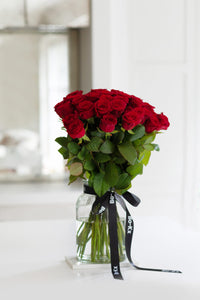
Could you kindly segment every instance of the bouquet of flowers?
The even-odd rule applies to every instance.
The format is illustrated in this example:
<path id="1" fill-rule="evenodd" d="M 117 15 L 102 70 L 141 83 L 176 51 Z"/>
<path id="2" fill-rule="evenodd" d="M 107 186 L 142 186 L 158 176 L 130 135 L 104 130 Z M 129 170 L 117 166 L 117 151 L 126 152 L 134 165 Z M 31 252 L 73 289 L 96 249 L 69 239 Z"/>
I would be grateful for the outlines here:
<path id="1" fill-rule="evenodd" d="M 93 187 L 97 195 L 101 196 L 110 188 L 114 188 L 120 195 L 130 188 L 132 179 L 143 172 L 143 165 L 147 166 L 152 150 L 159 150 L 158 145 L 153 143 L 157 133 L 161 130 L 166 130 L 169 125 L 168 119 L 163 113 L 158 114 L 154 111 L 154 107 L 135 96 L 127 94 L 117 90 L 95 89 L 84 95 L 81 91 L 76 91 L 68 95 L 60 102 L 55 106 L 55 110 L 62 120 L 64 127 L 68 134 L 68 137 L 60 137 L 55 140 L 62 146 L 58 151 L 63 155 L 64 159 L 68 159 L 67 166 L 70 172 L 69 183 L 71 183 L 79 177 L 88 179 L 90 187 Z"/>
<path id="2" fill-rule="evenodd" d="M 76 91 L 71 93 L 55 106 L 55 110 L 61 119 L 63 124 L 63 129 L 67 131 L 67 135 L 63 137 L 59 137 L 55 140 L 62 146 L 59 151 L 67 161 L 67 166 L 70 172 L 69 181 L 69 185 L 78 178 L 88 179 L 88 184 L 98 198 L 103 196 L 106 192 L 111 190 L 120 195 L 124 195 L 131 187 L 131 181 L 138 175 L 143 173 L 143 166 L 148 164 L 151 154 L 153 150 L 159 151 L 159 146 L 153 142 L 160 130 L 166 130 L 169 125 L 168 118 L 162 113 L 156 113 L 153 106 L 137 97 L 117 90 L 97 89 L 93 89 L 84 95 L 82 91 Z M 91 240 L 92 262 L 101 254 L 105 244 L 106 250 L 109 243 L 109 234 L 102 229 L 103 220 L 103 216 L 96 215 L 91 213 L 88 217 L 88 222 L 85 226 L 81 225 L 77 234 L 78 248 L 80 253 L 83 257 L 85 246 L 89 239 Z M 118 238 L 119 248 L 121 250 L 124 236 L 124 232 L 120 222 L 118 223 Z M 96 222 L 96 227 L 91 224 Z"/>

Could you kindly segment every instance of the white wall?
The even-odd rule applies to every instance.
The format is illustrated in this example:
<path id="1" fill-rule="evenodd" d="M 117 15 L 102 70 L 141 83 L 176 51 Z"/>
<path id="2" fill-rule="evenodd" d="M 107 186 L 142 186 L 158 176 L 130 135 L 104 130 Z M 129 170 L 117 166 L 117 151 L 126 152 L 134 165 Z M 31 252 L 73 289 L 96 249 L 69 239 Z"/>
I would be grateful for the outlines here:
<path id="1" fill-rule="evenodd" d="M 158 214 L 183 218 L 185 222 L 191 224 L 199 207 L 199 172 L 196 166 L 200 165 L 197 152 L 199 146 L 197 129 L 200 112 L 198 101 L 199 92 L 197 88 L 197 84 L 199 77 L 199 70 L 197 66 L 200 60 L 199 53 L 199 29 L 200 5 L 198 1 L 192 0 L 116 0 L 104 1 L 92 0 L 92 58 L 93 88 L 114 88 L 126 91 L 142 98 L 156 107 L 157 112 L 164 112 L 169 118 L 171 125 L 168 131 L 157 137 L 156 141 L 160 145 L 161 151 L 153 153 L 149 165 L 144 169 L 144 174 L 134 180 L 132 190 L 142 198 L 142 203 L 138 211 L 142 214 Z"/>

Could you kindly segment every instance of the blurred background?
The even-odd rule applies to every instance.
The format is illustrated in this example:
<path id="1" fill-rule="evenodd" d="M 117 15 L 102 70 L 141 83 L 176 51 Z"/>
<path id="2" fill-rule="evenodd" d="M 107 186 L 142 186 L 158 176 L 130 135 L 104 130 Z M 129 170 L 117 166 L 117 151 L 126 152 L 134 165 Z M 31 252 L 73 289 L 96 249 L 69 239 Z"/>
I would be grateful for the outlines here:
<path id="1" fill-rule="evenodd" d="M 160 152 L 152 153 L 150 161 L 143 174 L 135 179 L 131 190 L 143 200 L 137 209 L 132 210 L 137 224 L 135 250 L 135 257 L 145 263 L 154 265 L 166 263 L 163 267 L 187 268 L 193 273 L 192 267 L 196 266 L 196 273 L 188 277 L 192 285 L 199 276 L 198 270 L 200 217 L 200 135 L 199 131 L 200 107 L 200 1 L 196 0 L 29 0 L 0 0 L 0 261 L 2 274 L 7 276 L 4 282 L 5 291 L 12 294 L 8 299 L 13 299 L 14 287 L 24 289 L 24 283 L 36 283 L 40 279 L 45 284 L 55 286 L 56 280 L 65 287 L 66 273 L 66 265 L 57 265 L 69 251 L 74 254 L 75 234 L 75 202 L 82 189 L 82 183 L 78 182 L 70 186 L 66 185 L 68 174 L 54 138 L 65 134 L 61 129 L 62 125 L 54 111 L 54 105 L 70 92 L 80 89 L 86 92 L 93 88 L 117 89 L 137 96 L 155 106 L 158 113 L 163 112 L 167 115 L 171 124 L 167 131 L 157 136 L 156 141 L 160 147 Z M 138 280 L 139 286 L 143 286 L 143 276 L 146 276 L 148 284 L 155 279 L 154 288 L 158 287 L 158 278 L 142 274 Z M 184 294 L 186 285 L 184 280 L 179 283 Z M 160 286 L 168 285 L 170 281 L 160 282 Z M 166 295 L 163 290 L 159 299 Z M 186 299 L 197 299 L 193 296 Z M 71 274 L 68 279 L 75 278 Z"/>
<path id="2" fill-rule="evenodd" d="M 53 109 L 54 105 L 70 92 L 81 88 L 85 93 L 92 88 L 118 89 L 138 96 L 156 107 L 157 112 L 164 112 L 169 118 L 171 125 L 168 131 L 157 137 L 157 142 L 160 146 L 161 151 L 153 154 L 144 174 L 134 180 L 132 190 L 142 198 L 141 214 L 157 214 L 166 215 L 184 222 L 185 224 L 197 226 L 200 215 L 199 206 L 200 159 L 198 154 L 200 149 L 198 120 L 200 116 L 199 92 L 200 60 L 199 48 L 200 38 L 199 20 L 200 12 L 200 1 L 178 0 L 161 1 L 157 0 L 122 1 L 118 0 L 101 1 L 93 0 L 53 0 L 49 1 L 23 0 L 8 1 L 0 0 L 0 179 L 0 205 L 6 205 L 5 195 L 13 187 L 20 189 L 26 182 L 25 188 L 43 183 L 48 183 L 44 190 L 51 188 L 56 181 L 59 191 L 61 187 L 58 182 L 64 182 L 67 176 L 62 159 L 57 151 L 58 147 L 54 141 L 56 137 L 63 135 L 60 122 Z"/>

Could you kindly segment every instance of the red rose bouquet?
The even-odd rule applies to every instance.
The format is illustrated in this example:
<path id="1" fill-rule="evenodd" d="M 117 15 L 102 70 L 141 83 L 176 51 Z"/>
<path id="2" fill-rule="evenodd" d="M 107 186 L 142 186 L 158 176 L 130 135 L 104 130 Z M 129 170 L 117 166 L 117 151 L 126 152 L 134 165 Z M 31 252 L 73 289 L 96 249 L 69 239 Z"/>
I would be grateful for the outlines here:
<path id="1" fill-rule="evenodd" d="M 84 95 L 81 91 L 76 91 L 68 95 L 60 102 L 55 106 L 55 110 L 62 120 L 64 127 L 68 133 L 68 137 L 60 137 L 55 140 L 62 146 L 58 151 L 63 155 L 64 159 L 68 159 L 67 166 L 70 172 L 69 183 L 74 181 L 79 177 L 89 179 L 89 185 L 94 188 L 97 195 L 102 196 L 109 188 L 113 188 L 120 194 L 130 188 L 132 179 L 143 172 L 143 165 L 147 166 L 152 150 L 159 150 L 158 145 L 153 143 L 157 133 L 161 130 L 166 130 L 169 125 L 168 119 L 163 113 L 158 114 L 154 111 L 154 107 L 137 97 L 115 90 L 95 89 Z"/>
<path id="2" fill-rule="evenodd" d="M 143 165 L 147 166 L 152 150 L 159 151 L 159 146 L 153 142 L 157 133 L 161 130 L 166 130 L 169 125 L 168 119 L 163 113 L 158 114 L 154 111 L 154 107 L 135 96 L 116 90 L 98 89 L 94 89 L 84 95 L 82 91 L 76 91 L 66 96 L 55 107 L 56 112 L 62 120 L 63 124 L 63 129 L 67 131 L 67 136 L 59 137 L 55 140 L 62 146 L 59 151 L 67 161 L 67 166 L 70 172 L 69 183 L 73 182 L 79 177 L 88 180 L 88 184 L 94 191 L 97 196 L 101 197 L 108 191 L 112 189 L 119 195 L 124 194 L 131 186 L 131 181 L 138 175 L 143 173 Z M 96 261 L 97 257 L 103 248 L 101 244 L 109 244 L 108 232 L 101 235 L 102 230 L 100 221 L 98 216 L 90 214 L 89 221 L 98 224 L 95 229 L 87 224 L 85 226 L 81 225 L 77 235 L 78 246 L 80 257 L 84 255 L 84 250 L 89 239 L 91 240 L 92 256 L 92 261 Z M 119 250 L 124 236 L 123 227 L 118 224 L 118 234 Z M 99 235 L 101 236 L 101 241 L 96 245 Z M 101 220 L 103 224 L 103 216 Z"/>

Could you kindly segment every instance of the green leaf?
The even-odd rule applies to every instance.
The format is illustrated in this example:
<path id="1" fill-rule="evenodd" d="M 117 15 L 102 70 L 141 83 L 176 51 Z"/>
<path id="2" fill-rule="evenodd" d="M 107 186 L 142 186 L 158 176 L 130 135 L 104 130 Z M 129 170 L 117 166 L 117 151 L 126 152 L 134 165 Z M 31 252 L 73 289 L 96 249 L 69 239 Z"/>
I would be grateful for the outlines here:
<path id="1" fill-rule="evenodd" d="M 89 179 L 90 177 L 90 172 L 86 171 L 85 174 L 86 178 Z"/>
<path id="2" fill-rule="evenodd" d="M 103 195 L 109 190 L 110 186 L 106 180 L 105 181 L 104 174 L 102 173 L 97 173 L 94 177 L 93 183 L 93 187 L 97 195 L 101 197 Z"/>
<path id="3" fill-rule="evenodd" d="M 140 154 L 139 159 L 139 161 L 145 165 L 145 167 L 148 163 L 151 155 L 151 151 L 145 150 Z"/>
<path id="4" fill-rule="evenodd" d="M 69 185 L 75 181 L 78 177 L 73 175 L 70 175 L 69 177 L 69 181 L 68 185 Z"/>
<path id="5" fill-rule="evenodd" d="M 152 146 L 153 146 L 155 151 L 160 151 L 159 145 L 157 144 L 152 144 Z"/>
<path id="6" fill-rule="evenodd" d="M 130 142 L 125 142 L 127 143 L 123 143 L 118 145 L 118 149 L 122 156 L 132 165 L 134 164 L 137 158 L 137 153 L 134 147 Z"/>
<path id="7" fill-rule="evenodd" d="M 129 138 L 128 136 L 127 140 L 132 142 L 144 136 L 145 132 L 145 127 L 142 125 L 138 125 L 140 126 L 135 127 L 133 131 L 134 134 L 129 135 Z"/>
<path id="8" fill-rule="evenodd" d="M 89 170 L 87 171 L 91 171 L 95 169 L 96 167 L 95 162 L 91 160 L 87 160 L 84 164 L 84 169 Z"/>
<path id="9" fill-rule="evenodd" d="M 96 137 L 93 137 L 89 143 L 88 143 L 86 147 L 87 147 L 88 150 L 94 152 L 98 152 L 99 150 L 99 148 L 103 141 L 100 137 L 94 136 Z"/>
<path id="10" fill-rule="evenodd" d="M 130 185 L 123 189 L 116 189 L 116 192 L 121 195 L 131 188 L 132 186 L 130 182 Z"/>
<path id="11" fill-rule="evenodd" d="M 117 145 L 118 144 L 122 141 L 125 135 L 124 132 L 121 131 L 117 133 L 118 134 L 113 135 L 112 142 L 113 140 L 113 143 Z"/>
<path id="12" fill-rule="evenodd" d="M 115 186 L 115 188 L 120 190 L 123 189 L 127 188 L 130 184 L 132 179 L 130 175 L 127 173 L 124 173 L 120 174 L 120 175 L 117 182 Z"/>
<path id="13" fill-rule="evenodd" d="M 96 159 L 94 160 L 100 163 L 104 163 L 110 160 L 112 158 L 107 154 L 106 154 L 99 152 L 100 153 L 96 153 L 94 157 Z"/>
<path id="14" fill-rule="evenodd" d="M 69 167 L 71 165 L 76 162 L 80 162 L 80 160 L 76 157 L 70 157 L 68 160 L 66 165 Z"/>
<path id="15" fill-rule="evenodd" d="M 149 151 L 153 151 L 154 150 L 154 146 L 151 144 L 144 144 L 144 148 Z"/>
<path id="16" fill-rule="evenodd" d="M 117 183 L 119 175 L 118 168 L 115 163 L 111 162 L 110 161 L 107 165 L 106 163 L 105 174 L 105 179 L 111 187 L 115 186 L 116 182 Z"/>
<path id="17" fill-rule="evenodd" d="M 91 136 L 95 137 L 96 136 L 102 138 L 105 136 L 105 132 L 101 131 L 99 131 L 95 130 L 97 131 L 92 131 L 90 132 Z"/>
<path id="18" fill-rule="evenodd" d="M 88 153 L 88 151 L 85 146 L 83 146 L 77 156 L 80 160 L 84 160 L 86 156 Z"/>
<path id="19" fill-rule="evenodd" d="M 67 146 L 69 141 L 67 137 L 59 137 L 54 140 L 63 147 L 63 148 L 68 149 Z"/>
<path id="20" fill-rule="evenodd" d="M 81 138 L 85 141 L 90 141 L 90 138 L 86 135 L 85 135 Z"/>
<path id="21" fill-rule="evenodd" d="M 153 132 L 149 134 L 147 134 L 141 138 L 139 142 L 141 143 L 139 144 L 145 145 L 143 144 L 148 144 L 153 142 L 156 136 L 156 134 L 157 133 Z"/>
<path id="22" fill-rule="evenodd" d="M 113 161 L 117 164 L 122 164 L 126 163 L 126 160 L 121 156 L 115 156 L 113 159 Z"/>
<path id="23" fill-rule="evenodd" d="M 156 136 L 156 134 L 157 133 L 153 132 L 152 133 L 148 135 L 145 141 L 145 144 L 148 144 L 153 142 Z"/>
<path id="24" fill-rule="evenodd" d="M 68 149 L 67 149 L 63 147 L 61 147 L 58 151 L 63 157 L 64 159 L 68 159 L 69 157 L 69 153 Z"/>
<path id="25" fill-rule="evenodd" d="M 94 118 L 93 117 L 89 119 L 87 119 L 87 122 L 90 124 L 95 124 Z"/>
<path id="26" fill-rule="evenodd" d="M 69 150 L 71 153 L 76 155 L 78 153 L 79 149 L 79 145 L 78 144 L 74 142 L 69 142 L 71 143 L 67 143 L 69 144 L 67 145 Z"/>
<path id="27" fill-rule="evenodd" d="M 114 130 L 110 133 L 113 134 L 115 134 L 119 132 L 119 130 Z"/>
<path id="28" fill-rule="evenodd" d="M 132 135 L 133 133 L 134 135 L 134 131 L 132 130 L 128 130 L 128 133 Z"/>
<path id="29" fill-rule="evenodd" d="M 115 149 L 115 145 L 109 140 L 107 140 L 101 145 L 100 150 L 101 152 L 107 154 L 113 153 L 114 149 Z"/>
<path id="30" fill-rule="evenodd" d="M 138 164 L 135 164 L 126 168 L 126 171 L 131 175 L 132 179 L 138 175 L 143 173 L 143 165 L 140 163 L 136 163 Z"/>
<path id="31" fill-rule="evenodd" d="M 69 169 L 70 170 L 70 174 L 74 176 L 79 176 L 81 175 L 83 171 L 83 167 L 82 163 L 78 162 L 74 162 L 76 163 L 72 163 Z"/>

